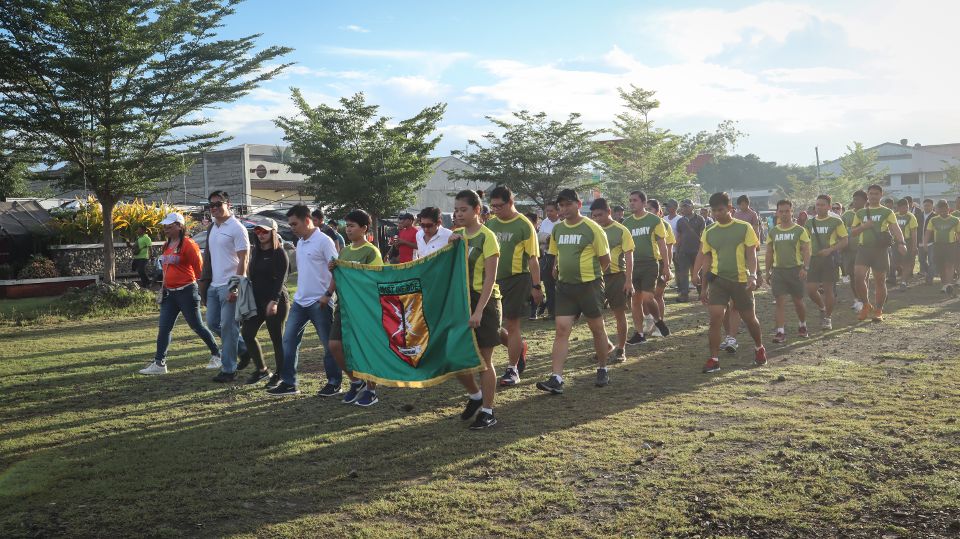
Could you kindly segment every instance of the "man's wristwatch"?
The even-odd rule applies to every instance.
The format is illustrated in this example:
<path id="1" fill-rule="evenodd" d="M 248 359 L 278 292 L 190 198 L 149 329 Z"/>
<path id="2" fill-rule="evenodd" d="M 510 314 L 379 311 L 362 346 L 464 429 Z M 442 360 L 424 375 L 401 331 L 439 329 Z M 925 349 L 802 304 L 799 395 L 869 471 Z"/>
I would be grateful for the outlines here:
<path id="1" fill-rule="evenodd" d="M 541 290 L 542 288 L 541 283 L 535 283 L 537 284 L 533 284 L 532 287 L 534 289 Z"/>

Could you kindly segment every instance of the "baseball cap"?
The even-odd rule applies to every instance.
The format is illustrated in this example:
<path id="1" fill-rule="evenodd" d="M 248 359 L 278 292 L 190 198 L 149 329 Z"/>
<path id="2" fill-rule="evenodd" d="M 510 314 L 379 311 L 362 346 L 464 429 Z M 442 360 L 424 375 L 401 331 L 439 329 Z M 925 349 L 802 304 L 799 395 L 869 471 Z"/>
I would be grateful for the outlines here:
<path id="1" fill-rule="evenodd" d="M 574 202 L 580 202 L 580 199 L 577 193 L 572 189 L 563 189 L 558 193 L 557 198 L 557 203 L 563 200 Z"/>
<path id="2" fill-rule="evenodd" d="M 166 215 L 164 219 L 159 223 L 162 225 L 169 225 L 174 223 L 185 224 L 185 219 L 183 215 L 179 213 L 175 212 L 171 212 Z"/>
<path id="3" fill-rule="evenodd" d="M 681 201 L 681 206 L 693 206 L 693 203 L 691 199 L 685 199 Z"/>
<path id="4" fill-rule="evenodd" d="M 261 229 L 277 231 L 278 229 L 278 224 L 274 219 L 270 218 L 264 218 L 258 221 L 253 228 L 261 228 Z"/>

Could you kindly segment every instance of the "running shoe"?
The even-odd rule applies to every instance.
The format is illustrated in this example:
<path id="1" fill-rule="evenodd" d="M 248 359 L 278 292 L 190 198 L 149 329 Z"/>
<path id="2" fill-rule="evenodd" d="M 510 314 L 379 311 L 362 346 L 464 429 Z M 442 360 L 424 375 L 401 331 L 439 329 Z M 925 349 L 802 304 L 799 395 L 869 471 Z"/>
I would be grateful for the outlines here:
<path id="1" fill-rule="evenodd" d="M 222 371 L 212 379 L 214 382 L 221 383 L 230 383 L 234 381 L 236 377 L 236 372 L 228 373 Z"/>
<path id="2" fill-rule="evenodd" d="M 277 387 L 281 383 L 281 379 L 279 373 L 274 373 L 270 378 L 266 385 L 265 384 L 264 389 L 268 390 Z"/>
<path id="3" fill-rule="evenodd" d="M 481 411 L 476 417 L 473 423 L 469 427 L 470 430 L 480 430 L 492 427 L 496 425 L 497 421 L 493 414 Z"/>
<path id="4" fill-rule="evenodd" d="M 755 365 L 759 366 L 763 366 L 767 363 L 767 359 L 765 351 L 765 347 L 761 346 L 759 349 L 755 350 Z"/>
<path id="5" fill-rule="evenodd" d="M 827 330 L 832 330 L 832 320 L 829 318 L 824 318 L 821 325 L 822 329 Z"/>
<path id="6" fill-rule="evenodd" d="M 148 375 L 158 375 L 167 374 L 168 370 L 166 364 L 160 365 L 155 362 L 151 362 L 148 366 L 138 371 L 139 374 Z"/>
<path id="7" fill-rule="evenodd" d="M 335 385 L 330 383 L 326 383 L 318 392 L 318 396 L 323 397 L 330 397 L 335 396 L 341 393 L 341 388 L 340 384 Z"/>
<path id="8" fill-rule="evenodd" d="M 883 320 L 883 315 L 882 308 L 880 307 L 876 307 L 874 311 L 872 318 L 873 323 L 874 322 L 882 322 Z"/>
<path id="9" fill-rule="evenodd" d="M 804 326 L 800 326 L 798 329 L 798 334 L 801 338 L 805 338 L 809 337 L 808 327 Z"/>
<path id="10" fill-rule="evenodd" d="M 247 379 L 245 383 L 246 385 L 250 385 L 255 384 L 263 380 L 271 377 L 271 373 L 268 369 L 267 371 L 254 370 Z"/>
<path id="11" fill-rule="evenodd" d="M 873 306 L 869 304 L 864 304 L 860 311 L 859 310 L 858 320 L 864 321 L 871 317 L 873 310 Z"/>
<path id="12" fill-rule="evenodd" d="M 778 344 L 782 344 L 786 342 L 786 337 L 784 332 L 780 332 L 778 331 L 775 335 L 773 339 L 773 343 Z"/>
<path id="13" fill-rule="evenodd" d="M 723 345 L 722 348 L 729 353 L 732 354 L 736 353 L 738 349 L 738 344 L 735 338 L 727 336 L 728 338 Z"/>
<path id="14" fill-rule="evenodd" d="M 622 348 L 615 348 L 612 353 L 608 361 L 610 363 L 622 363 L 626 361 L 625 350 Z"/>
<path id="15" fill-rule="evenodd" d="M 609 375 L 607 369 L 603 368 L 597 368 L 597 375 L 595 385 L 598 387 L 606 387 L 609 383 Z"/>
<path id="16" fill-rule="evenodd" d="M 368 407 L 373 405 L 379 402 L 377 395 L 374 391 L 368 389 L 362 392 L 359 397 L 355 402 L 356 405 L 363 407 Z"/>
<path id="17" fill-rule="evenodd" d="M 851 307 L 855 312 L 860 313 L 864 306 L 863 302 L 859 301 L 860 300 L 855 300 L 852 305 Z"/>
<path id="18" fill-rule="evenodd" d="M 666 337 L 670 335 L 670 331 L 666 324 L 664 320 L 660 320 L 654 323 L 657 330 L 659 330 L 660 336 Z"/>
<path id="19" fill-rule="evenodd" d="M 636 332 L 635 331 L 634 335 L 627 340 L 626 343 L 629 346 L 633 346 L 641 344 L 647 341 L 643 334 Z"/>
<path id="20" fill-rule="evenodd" d="M 297 386 L 290 385 L 284 382 L 280 382 L 276 387 L 267 390 L 267 393 L 271 396 L 276 397 L 280 397 L 291 396 L 299 394 L 300 392 Z"/>
<path id="21" fill-rule="evenodd" d="M 564 383 L 555 376 L 551 376 L 547 381 L 543 382 L 537 382 L 536 386 L 539 390 L 548 392 L 552 394 L 563 394 L 563 387 Z"/>
<path id="22" fill-rule="evenodd" d="M 515 368 L 508 367 L 503 375 L 498 382 L 501 387 L 507 387 L 516 385 L 520 380 L 519 374 Z"/>
<path id="23" fill-rule="evenodd" d="M 464 410 L 461 414 L 460 418 L 465 421 L 471 419 L 477 412 L 482 406 L 482 399 L 472 399 L 468 398 L 467 404 L 465 406 Z"/>
<path id="24" fill-rule="evenodd" d="M 222 366 L 221 356 L 216 355 L 211 355 L 208 363 L 204 369 L 211 370 L 219 370 Z"/>
<path id="25" fill-rule="evenodd" d="M 355 382 L 351 382 L 348 390 L 344 395 L 342 402 L 345 404 L 353 404 L 359 397 L 361 392 L 366 389 L 366 381 L 360 380 Z"/>
<path id="26" fill-rule="evenodd" d="M 716 358 L 709 358 L 705 364 L 702 370 L 703 373 L 714 373 L 720 371 L 720 361 Z"/>

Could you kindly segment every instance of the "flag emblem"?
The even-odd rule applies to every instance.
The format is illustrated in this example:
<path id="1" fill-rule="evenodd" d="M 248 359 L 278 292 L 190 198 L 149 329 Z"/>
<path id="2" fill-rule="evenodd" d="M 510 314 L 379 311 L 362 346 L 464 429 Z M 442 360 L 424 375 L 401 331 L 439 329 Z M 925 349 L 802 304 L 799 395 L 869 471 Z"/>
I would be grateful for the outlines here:
<path id="1" fill-rule="evenodd" d="M 392 351 L 398 358 L 412 367 L 417 367 L 427 348 L 429 339 L 429 330 L 423 310 L 423 293 L 420 279 L 411 279 L 399 282 L 378 284 L 383 325 Z"/>

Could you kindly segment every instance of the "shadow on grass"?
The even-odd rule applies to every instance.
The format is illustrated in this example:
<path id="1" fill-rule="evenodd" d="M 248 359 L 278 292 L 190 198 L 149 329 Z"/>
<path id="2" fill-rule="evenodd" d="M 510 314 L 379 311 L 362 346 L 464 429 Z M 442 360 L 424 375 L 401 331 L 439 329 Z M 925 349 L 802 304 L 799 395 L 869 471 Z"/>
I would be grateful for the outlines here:
<path id="1" fill-rule="evenodd" d="M 535 390 L 533 383 L 549 374 L 549 360 L 543 357 L 531 361 L 524 379 L 496 409 L 500 425 L 486 432 L 470 432 L 457 417 L 465 397 L 456 382 L 428 390 L 383 390 L 383 403 L 368 410 L 310 396 L 278 401 L 265 396 L 226 405 L 222 402 L 247 397 L 257 389 L 226 388 L 209 392 L 199 403 L 220 404 L 211 412 L 199 410 L 155 422 L 145 421 L 114 432 L 102 429 L 65 441 L 50 443 L 11 456 L 20 457 L 0 476 L 0 508 L 9 534 L 129 535 L 132 521 L 143 534 L 161 528 L 185 535 L 203 534 L 262 533 L 261 527 L 319 513 L 335 513 L 353 504 L 389 496 L 409 484 L 476 467 L 488 467 L 494 474 L 508 464 L 500 460 L 503 447 L 599 420 L 641 405 L 722 382 L 723 378 L 698 373 L 702 358 L 679 358 L 673 355 L 677 345 L 668 339 L 657 339 L 632 354 L 629 362 L 611 367 L 611 386 L 593 388 L 592 345 L 588 338 L 572 342 L 565 395 L 552 397 Z M 161 392 L 168 398 L 183 399 L 210 388 L 191 381 L 195 371 L 186 371 L 157 382 L 116 376 L 111 387 L 121 398 L 102 407 L 139 404 Z M 805 352 L 868 323 L 848 326 L 770 351 L 770 357 Z M 752 353 L 727 357 L 724 372 L 741 370 L 752 363 Z M 706 317 L 695 305 L 674 322 L 678 330 Z M 117 420 L 144 414 L 144 410 L 123 410 L 89 421 Z M 50 404 L 49 414 L 86 403 L 80 397 Z M 319 371 L 319 354 L 312 354 L 304 364 L 308 371 Z M 531 332 L 550 334 L 549 326 L 541 323 L 527 325 Z M 956 308 L 952 301 L 936 304 L 935 311 Z M 23 430 L 7 439 L 29 434 Z"/>

